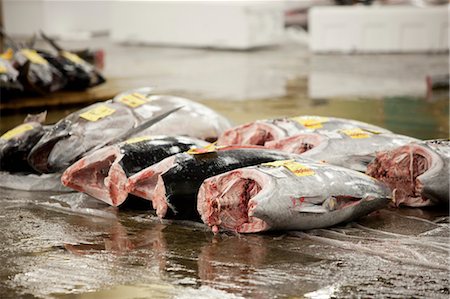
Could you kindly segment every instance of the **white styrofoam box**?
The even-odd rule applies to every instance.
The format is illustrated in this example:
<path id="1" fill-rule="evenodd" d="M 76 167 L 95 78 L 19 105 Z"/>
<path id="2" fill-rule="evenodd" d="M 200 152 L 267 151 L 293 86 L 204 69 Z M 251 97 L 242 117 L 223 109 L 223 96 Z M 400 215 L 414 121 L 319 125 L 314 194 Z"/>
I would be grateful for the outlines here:
<path id="1" fill-rule="evenodd" d="M 239 49 L 245 49 L 278 44 L 284 32 L 283 7 L 281 2 L 271 1 L 142 1 L 133 1 L 122 0 L 112 2 L 111 35 L 112 39 L 119 42 L 196 47 L 205 47 Z"/>
<path id="2" fill-rule="evenodd" d="M 63 37 L 73 35 L 84 32 L 92 33 L 101 32 L 105 32 L 109 30 L 109 25 L 110 7 L 111 1 L 68 0 L 64 1 L 38 0 L 3 0 L 4 27 L 7 33 L 14 36 L 29 36 L 41 30 L 50 35 Z"/>
<path id="3" fill-rule="evenodd" d="M 310 47 L 313 52 L 361 52 L 365 53 L 390 52 L 431 52 L 448 51 L 448 31 L 449 27 L 448 14 L 448 5 L 424 8 L 405 6 L 380 6 L 366 7 L 360 6 L 338 7 L 317 7 L 310 10 L 309 17 L 310 39 Z"/>

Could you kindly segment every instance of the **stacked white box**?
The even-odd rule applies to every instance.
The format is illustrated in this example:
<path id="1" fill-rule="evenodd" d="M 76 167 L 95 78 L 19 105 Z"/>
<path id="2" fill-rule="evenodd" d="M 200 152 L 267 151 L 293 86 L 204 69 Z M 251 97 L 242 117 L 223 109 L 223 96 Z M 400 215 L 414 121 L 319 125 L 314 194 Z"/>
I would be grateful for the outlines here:
<path id="1" fill-rule="evenodd" d="M 245 49 L 278 44 L 284 32 L 283 6 L 281 2 L 271 1 L 135 1 L 121 0 L 112 2 L 111 35 L 113 40 L 121 42 L 179 46 L 237 49 Z"/>
<path id="2" fill-rule="evenodd" d="M 318 7 L 311 10 L 309 16 L 310 40 L 310 47 L 313 52 L 342 52 L 346 53 L 353 52 L 371 53 L 406 52 L 437 52 L 448 51 L 448 43 L 449 15 L 448 6 L 423 7 L 397 6 L 389 6 L 357 7 L 351 6 L 349 7 Z"/>

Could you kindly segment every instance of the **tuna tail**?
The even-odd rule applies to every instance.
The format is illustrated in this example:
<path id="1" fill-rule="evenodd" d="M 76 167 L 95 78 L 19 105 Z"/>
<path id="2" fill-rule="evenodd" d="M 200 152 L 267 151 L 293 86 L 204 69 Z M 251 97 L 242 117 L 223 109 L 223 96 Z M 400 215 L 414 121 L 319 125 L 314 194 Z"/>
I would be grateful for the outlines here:
<path id="1" fill-rule="evenodd" d="M 54 40 L 55 39 L 52 39 L 45 34 L 44 33 L 43 31 L 40 31 L 40 34 L 45 41 L 46 41 L 54 48 L 59 52 L 63 51 L 63 48 L 60 47 Z"/>
<path id="2" fill-rule="evenodd" d="M 38 114 L 28 114 L 26 118 L 24 119 L 24 123 L 33 122 L 37 122 L 42 124 L 45 122 L 47 114 L 47 111 L 44 111 Z"/>
<path id="3" fill-rule="evenodd" d="M 13 40 L 10 36 L 6 34 L 3 28 L 4 27 L 0 27 L 0 36 L 4 38 L 7 42 L 9 47 L 11 47 L 14 51 L 15 52 L 20 50 L 21 48 L 19 44 Z"/>

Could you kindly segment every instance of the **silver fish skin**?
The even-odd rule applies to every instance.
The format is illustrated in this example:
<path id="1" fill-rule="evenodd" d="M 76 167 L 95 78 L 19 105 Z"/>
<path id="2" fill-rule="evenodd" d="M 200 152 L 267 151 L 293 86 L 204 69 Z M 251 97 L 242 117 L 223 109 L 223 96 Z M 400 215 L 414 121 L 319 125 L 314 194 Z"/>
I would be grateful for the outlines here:
<path id="1" fill-rule="evenodd" d="M 380 127 L 359 121 L 334 117 L 308 116 L 304 115 L 299 117 L 259 120 L 234 127 L 224 132 L 218 139 L 218 145 L 265 145 L 266 142 L 282 139 L 291 136 L 306 132 L 329 131 L 333 131 L 341 129 L 349 129 L 357 127 L 370 131 L 382 133 L 393 133 Z"/>
<path id="2" fill-rule="evenodd" d="M 402 135 L 386 133 L 376 133 L 358 128 L 333 131 L 322 131 L 314 133 L 303 133 L 275 141 L 265 142 L 265 147 L 299 154 L 306 158 L 352 169 L 358 171 L 365 172 L 369 163 L 375 158 L 377 152 L 391 149 L 413 142 L 420 142 L 418 139 Z"/>
<path id="3" fill-rule="evenodd" d="M 206 106 L 188 99 L 169 95 L 149 95 L 146 98 L 146 103 L 139 106 L 133 109 L 133 113 L 136 115 L 137 119 L 144 120 L 155 114 L 178 107 L 183 107 L 178 111 L 174 112 L 163 120 L 140 133 L 147 135 L 174 135 L 181 136 L 183 135 L 213 142 L 226 130 L 232 126 L 228 119 Z M 122 101 L 124 97 L 117 97 L 112 100 L 118 102 Z M 145 92 L 149 94 L 151 90 Z"/>
<path id="4" fill-rule="evenodd" d="M 49 173 L 62 171 L 69 166 L 87 152 L 99 144 L 105 144 L 116 136 L 121 135 L 125 133 L 139 124 L 138 120 L 133 115 L 131 109 L 122 104 L 107 101 L 93 104 L 69 115 L 58 122 L 49 130 L 33 148 L 28 157 L 29 164 L 37 171 L 43 173 Z M 104 111 L 104 116 L 95 120 L 95 111 Z M 93 117 L 90 121 L 81 116 L 91 112 Z"/>
<path id="5" fill-rule="evenodd" d="M 430 140 L 428 141 L 411 143 L 411 144 L 398 147 L 394 149 L 378 153 L 375 160 L 369 164 L 368 168 L 366 173 L 386 183 L 392 190 L 395 203 L 398 206 L 402 205 L 413 207 L 420 207 L 438 205 L 449 206 L 449 180 L 450 140 Z"/>
<path id="6" fill-rule="evenodd" d="M 140 88 L 121 93 L 112 100 L 96 103 L 69 115 L 54 125 L 51 130 L 44 135 L 40 141 L 31 151 L 28 160 L 31 166 L 37 171 L 43 173 L 61 172 L 88 152 L 102 147 L 117 139 L 118 136 L 124 136 L 133 129 L 142 126 L 163 114 L 182 107 L 182 108 L 148 128 L 137 132 L 131 137 L 141 135 L 182 135 L 202 139 L 215 139 L 223 131 L 231 126 L 226 118 L 219 115 L 212 110 L 202 105 L 186 99 L 169 96 L 150 96 L 151 88 Z M 95 113 L 99 113 L 101 117 L 97 118 Z M 88 113 L 88 120 L 84 117 Z"/>
<path id="7" fill-rule="evenodd" d="M 366 175 L 358 172 L 337 166 L 298 159 L 283 166 L 274 166 L 265 164 L 238 169 L 210 178 L 204 181 L 199 191 L 197 207 L 203 221 L 212 228 L 213 232 L 217 232 L 221 229 L 235 231 L 241 233 L 251 233 L 272 230 L 305 230 L 328 227 L 344 222 L 351 221 L 386 206 L 390 202 L 391 192 L 385 185 Z"/>

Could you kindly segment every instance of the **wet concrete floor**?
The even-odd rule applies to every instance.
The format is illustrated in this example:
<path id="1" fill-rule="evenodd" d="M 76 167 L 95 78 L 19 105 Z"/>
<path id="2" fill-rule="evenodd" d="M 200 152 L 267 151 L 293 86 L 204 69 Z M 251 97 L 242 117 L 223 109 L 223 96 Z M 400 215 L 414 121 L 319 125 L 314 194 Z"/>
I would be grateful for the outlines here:
<path id="1" fill-rule="evenodd" d="M 347 225 L 321 230 L 250 235 L 223 233 L 215 236 L 200 223 L 159 221 L 152 211 L 130 207 L 118 210 L 76 193 L 65 194 L 17 191 L 1 189 L 0 232 L 0 298 L 343 298 L 347 297 L 446 298 L 450 295 L 450 242 L 448 208 L 426 209 L 385 209 Z M 249 52 L 232 52 L 192 49 L 151 48 L 107 44 L 106 76 L 123 79 L 124 89 L 146 85 L 157 85 L 158 91 L 193 98 L 215 109 L 238 124 L 260 118 L 306 114 L 345 117 L 373 123 L 399 133 L 425 139 L 449 137 L 448 90 L 426 97 L 425 75 L 448 73 L 448 55 L 385 55 L 367 56 L 311 55 L 300 45 L 288 43 L 281 47 Z M 28 110 L 1 116 L 1 132 L 20 122 Z M 49 111 L 49 123 L 53 122 L 79 107 L 66 107 Z M 103 41 L 97 41 L 92 45 L 105 47 Z"/>

